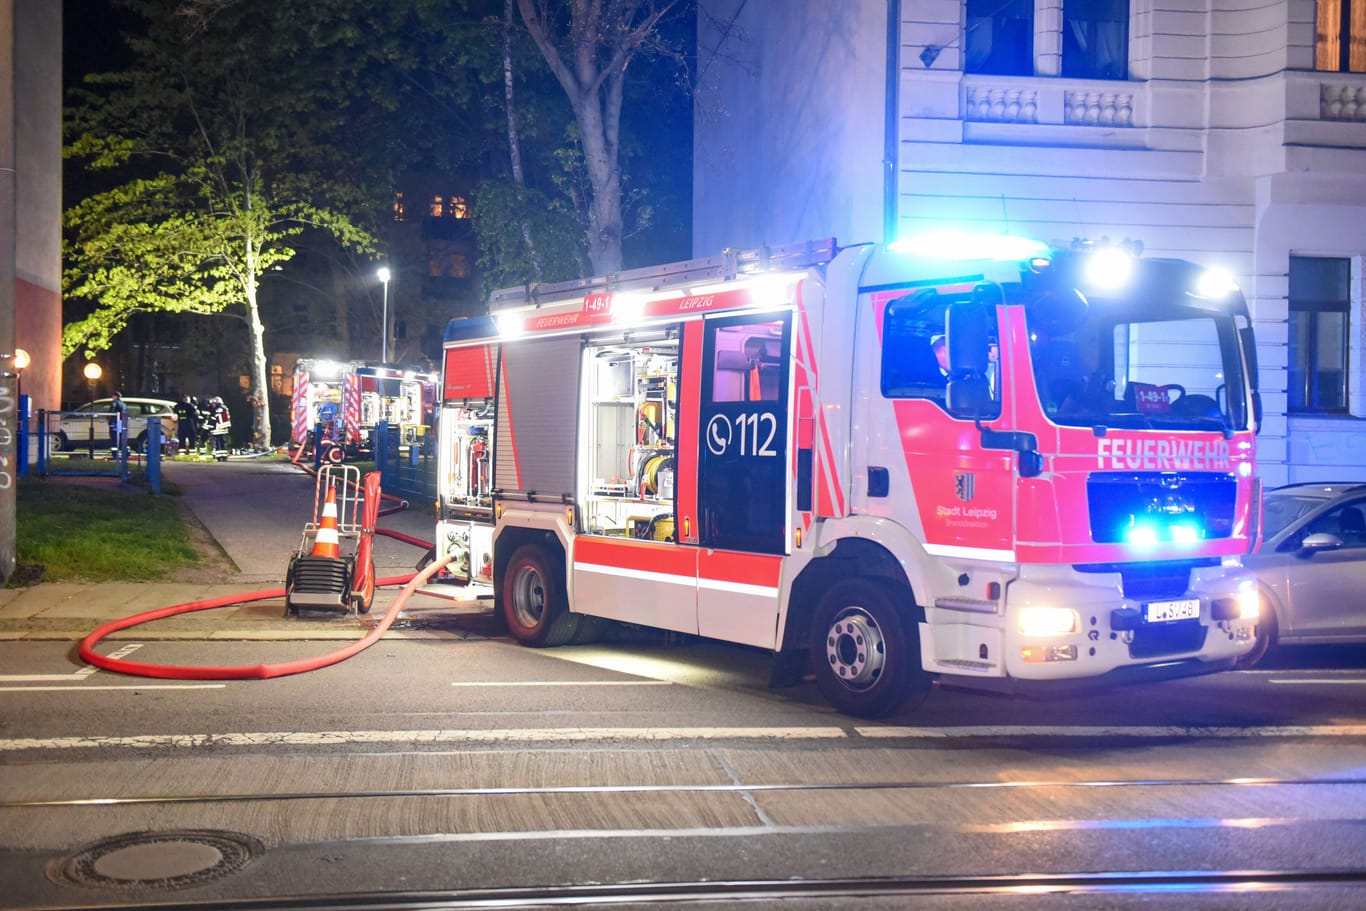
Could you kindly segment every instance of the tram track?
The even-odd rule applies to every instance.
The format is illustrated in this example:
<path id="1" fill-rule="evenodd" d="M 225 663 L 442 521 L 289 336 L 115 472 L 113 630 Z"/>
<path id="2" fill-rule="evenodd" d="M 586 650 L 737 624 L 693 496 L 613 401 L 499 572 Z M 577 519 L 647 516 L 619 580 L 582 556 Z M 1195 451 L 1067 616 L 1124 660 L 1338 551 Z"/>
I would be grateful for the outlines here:
<path id="1" fill-rule="evenodd" d="M 1126 896 L 1137 907 L 1188 907 L 1201 896 L 1222 896 L 1234 902 L 1215 907 L 1301 907 L 1295 900 L 1312 902 L 1311 908 L 1332 893 L 1347 899 L 1366 882 L 1366 871 L 1349 868 L 1315 871 L 1249 870 L 1177 871 L 959 876 L 861 877 L 572 885 L 552 887 L 336 894 L 308 896 L 177 901 L 173 907 L 203 911 L 267 911 L 278 908 L 296 911 L 481 911 L 485 909 L 559 907 L 628 909 L 701 905 L 729 907 L 742 902 L 746 908 L 844 907 L 841 903 L 858 899 L 860 908 L 905 907 L 910 903 L 955 899 L 982 902 L 1004 901 L 1014 908 L 1056 902 L 1066 896 L 1106 901 L 1106 908 L 1127 907 Z M 86 911 L 168 911 L 166 901 L 120 902 L 81 904 Z M 896 902 L 891 905 L 866 904 L 881 898 Z"/>
<path id="2" fill-rule="evenodd" d="M 485 783 L 451 787 L 388 786 L 328 791 L 291 774 L 322 758 L 301 755 L 264 789 L 233 788 L 222 778 L 179 782 L 104 787 L 95 778 L 32 794 L 51 762 L 28 763 L 28 797 L 0 800 L 0 826 L 18 834 L 33 822 L 107 842 L 124 832 L 246 833 L 265 847 L 251 859 L 252 877 L 228 875 L 204 902 L 189 894 L 82 891 L 76 906 L 92 909 L 324 909 L 645 908 L 688 906 L 802 909 L 925 907 L 1024 908 L 1049 897 L 1070 896 L 1082 908 L 1154 907 L 1149 898 L 1207 897 L 1213 904 L 1158 903 L 1156 907 L 1350 908 L 1366 881 L 1366 853 L 1359 848 L 1366 812 L 1366 772 L 1270 776 L 1021 777 L 993 781 L 989 774 L 934 780 L 811 781 L 782 773 L 745 750 L 746 764 L 722 763 L 730 781 L 621 781 L 635 761 L 607 774 L 617 782 L 587 783 L 566 754 L 539 770 L 575 783 Z M 26 849 L 49 870 L 74 849 L 70 840 Z M 348 877 L 295 882 L 288 871 L 326 868 L 346 858 Z M 278 901 L 252 890 L 253 876 L 276 882 Z M 1309 844 L 1337 844 L 1345 848 L 1328 863 Z M 393 866 L 405 874 L 368 879 L 360 873 Z M 451 775 L 469 776 L 453 754 L 444 758 Z M 841 864 L 803 863 L 797 858 L 842 856 Z M 369 755 L 330 757 L 343 767 Z M 803 769 L 827 754 L 797 758 Z M 510 873 L 496 864 L 518 858 Z M 156 761 L 133 763 L 152 773 Z M 360 768 L 358 781 L 378 771 Z"/>
<path id="3" fill-rule="evenodd" d="M 871 791 L 963 791 L 1047 789 L 1068 791 L 1085 789 L 1227 787 L 1239 788 L 1308 786 L 1321 787 L 1350 786 L 1366 788 L 1366 777 L 1332 777 L 1322 778 L 1120 779 L 1051 781 L 1047 780 L 931 782 L 882 781 L 831 783 L 766 783 L 527 786 L 383 789 L 344 792 L 314 791 L 178 795 L 94 796 L 79 798 L 16 800 L 0 800 L 0 810 L 43 807 L 47 808 L 163 804 L 253 803 L 279 801 L 330 800 L 372 800 L 414 798 L 585 795 L 620 796 L 634 794 Z"/>

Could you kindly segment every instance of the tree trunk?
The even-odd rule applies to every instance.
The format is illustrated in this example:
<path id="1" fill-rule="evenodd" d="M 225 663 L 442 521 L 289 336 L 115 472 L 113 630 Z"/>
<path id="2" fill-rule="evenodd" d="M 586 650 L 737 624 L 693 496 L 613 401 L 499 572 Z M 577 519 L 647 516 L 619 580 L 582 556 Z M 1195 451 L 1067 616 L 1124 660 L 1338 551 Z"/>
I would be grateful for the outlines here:
<path id="1" fill-rule="evenodd" d="M 514 92 L 511 43 L 514 0 L 505 0 L 502 43 L 504 87 L 511 168 L 514 181 L 519 189 L 525 186 L 519 130 L 514 101 Z M 526 277 L 530 280 L 540 280 L 540 268 L 529 222 L 524 217 L 521 222 L 522 238 L 527 252 L 531 275 Z"/>

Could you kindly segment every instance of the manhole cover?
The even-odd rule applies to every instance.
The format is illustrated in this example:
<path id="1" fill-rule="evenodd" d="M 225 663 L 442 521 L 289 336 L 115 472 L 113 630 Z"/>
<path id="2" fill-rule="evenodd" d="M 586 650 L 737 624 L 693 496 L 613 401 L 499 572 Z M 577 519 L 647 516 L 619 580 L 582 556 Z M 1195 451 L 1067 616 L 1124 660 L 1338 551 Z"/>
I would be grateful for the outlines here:
<path id="1" fill-rule="evenodd" d="M 237 833 L 192 830 L 155 833 L 137 833 L 118 836 L 87 846 L 71 857 L 55 865 L 49 875 L 59 883 L 95 888 L 172 890 L 196 886 L 238 871 L 263 850 L 256 839 Z"/>

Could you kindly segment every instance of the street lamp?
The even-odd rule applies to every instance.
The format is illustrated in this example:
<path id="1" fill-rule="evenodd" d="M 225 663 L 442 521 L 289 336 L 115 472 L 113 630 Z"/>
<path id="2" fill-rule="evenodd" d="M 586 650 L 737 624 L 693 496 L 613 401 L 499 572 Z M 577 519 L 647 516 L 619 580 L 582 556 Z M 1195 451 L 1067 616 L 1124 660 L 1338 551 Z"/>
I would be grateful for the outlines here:
<path id="1" fill-rule="evenodd" d="M 22 371 L 26 369 L 31 363 L 31 359 L 29 353 L 24 349 L 20 348 L 16 348 L 13 357 L 13 363 L 16 373 L 16 401 L 22 396 L 21 384 L 22 376 Z"/>
<path id="2" fill-rule="evenodd" d="M 96 383 L 102 375 L 102 368 L 96 363 L 91 361 L 84 366 L 83 373 L 88 382 L 90 405 L 89 421 L 90 429 L 88 442 L 90 457 L 93 461 L 95 440 L 94 425 L 94 411 L 95 389 Z"/>
<path id="3" fill-rule="evenodd" d="M 383 286 L 383 310 L 382 333 L 382 349 L 381 364 L 388 364 L 388 337 L 389 333 L 388 310 L 388 288 L 391 277 L 391 271 L 386 265 L 377 270 L 377 277 Z"/>

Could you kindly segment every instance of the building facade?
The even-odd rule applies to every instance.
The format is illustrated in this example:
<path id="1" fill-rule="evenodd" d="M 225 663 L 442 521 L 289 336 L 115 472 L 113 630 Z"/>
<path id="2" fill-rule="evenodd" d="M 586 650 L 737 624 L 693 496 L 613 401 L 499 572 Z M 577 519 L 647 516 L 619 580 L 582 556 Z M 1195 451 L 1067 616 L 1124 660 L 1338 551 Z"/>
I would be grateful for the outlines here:
<path id="1" fill-rule="evenodd" d="M 945 226 L 1069 243 L 1075 238 L 1140 241 L 1146 255 L 1183 257 L 1233 272 L 1254 311 L 1265 416 L 1258 444 L 1261 472 L 1268 485 L 1329 479 L 1366 481 L 1366 280 L 1366 0 L 1087 0 L 701 0 L 695 142 L 694 253 L 835 236 L 842 242 L 880 241 Z"/>

